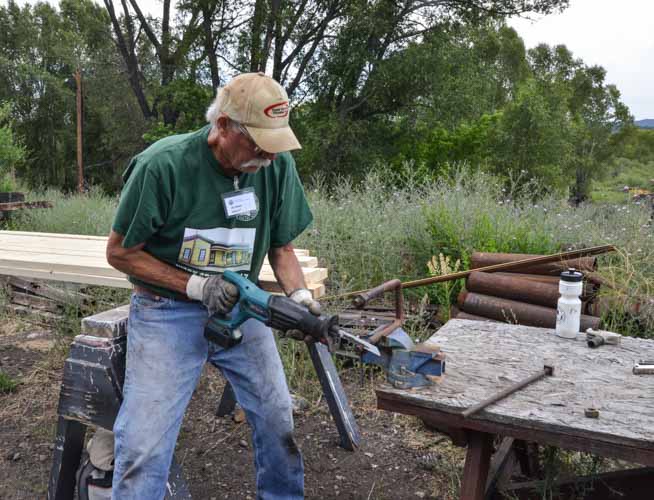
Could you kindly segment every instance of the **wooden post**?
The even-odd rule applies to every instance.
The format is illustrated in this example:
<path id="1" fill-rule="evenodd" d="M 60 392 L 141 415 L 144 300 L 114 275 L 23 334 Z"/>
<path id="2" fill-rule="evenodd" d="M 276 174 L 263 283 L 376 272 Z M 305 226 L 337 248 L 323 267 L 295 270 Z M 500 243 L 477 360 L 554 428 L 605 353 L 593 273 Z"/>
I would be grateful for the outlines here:
<path id="1" fill-rule="evenodd" d="M 468 436 L 468 447 L 465 464 L 460 495 L 460 500 L 484 500 L 485 490 L 489 469 L 493 443 L 493 435 L 481 432 L 471 431 Z"/>
<path id="2" fill-rule="evenodd" d="M 81 73 L 79 68 L 77 68 L 74 75 L 76 83 L 76 99 L 77 121 L 77 156 L 78 178 L 78 192 L 82 193 L 84 189 L 83 159 L 82 152 L 82 102 Z"/>

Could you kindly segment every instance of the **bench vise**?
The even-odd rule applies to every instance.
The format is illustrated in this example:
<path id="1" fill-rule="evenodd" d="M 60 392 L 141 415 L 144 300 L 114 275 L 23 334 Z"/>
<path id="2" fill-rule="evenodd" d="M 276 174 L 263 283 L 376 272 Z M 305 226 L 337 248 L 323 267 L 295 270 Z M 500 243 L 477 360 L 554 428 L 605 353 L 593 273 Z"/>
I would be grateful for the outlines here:
<path id="1" fill-rule="evenodd" d="M 436 379 L 445 373 L 445 357 L 438 346 L 431 346 L 426 343 L 415 345 L 408 334 L 402 328 L 398 328 L 390 334 L 384 337 L 376 344 L 380 351 L 380 356 L 364 350 L 360 358 L 363 363 L 381 366 L 386 372 L 388 382 L 396 388 L 405 389 L 433 385 Z"/>
<path id="2" fill-rule="evenodd" d="M 402 328 L 405 319 L 403 305 L 402 284 L 398 278 L 386 282 L 374 288 L 356 295 L 353 300 L 353 305 L 359 309 L 363 308 L 372 300 L 390 292 L 394 293 L 395 305 L 395 319 L 391 322 L 378 328 L 368 335 L 361 338 L 378 347 L 381 353 L 377 355 L 369 351 L 363 351 L 361 355 L 361 362 L 381 366 L 386 372 L 388 382 L 397 388 L 405 389 L 432 385 L 436 379 L 445 373 L 445 356 L 437 345 L 433 345 L 428 342 L 416 345 Z"/>

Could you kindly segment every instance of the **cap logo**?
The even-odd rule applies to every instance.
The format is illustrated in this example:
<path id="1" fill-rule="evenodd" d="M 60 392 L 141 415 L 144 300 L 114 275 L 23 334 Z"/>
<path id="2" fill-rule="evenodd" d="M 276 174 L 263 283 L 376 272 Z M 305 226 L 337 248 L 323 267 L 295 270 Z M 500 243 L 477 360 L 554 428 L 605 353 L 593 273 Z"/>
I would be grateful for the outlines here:
<path id="1" fill-rule="evenodd" d="M 288 101 L 282 101 L 284 102 L 279 102 L 271 105 L 264 109 L 264 114 L 271 118 L 283 118 L 287 116 L 289 112 L 289 108 Z"/>

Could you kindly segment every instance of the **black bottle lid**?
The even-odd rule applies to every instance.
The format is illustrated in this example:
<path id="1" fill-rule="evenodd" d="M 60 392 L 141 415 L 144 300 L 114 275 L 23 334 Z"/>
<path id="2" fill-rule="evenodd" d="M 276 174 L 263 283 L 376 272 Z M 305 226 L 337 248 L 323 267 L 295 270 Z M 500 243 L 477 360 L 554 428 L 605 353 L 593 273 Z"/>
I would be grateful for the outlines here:
<path id="1" fill-rule="evenodd" d="M 561 272 L 560 277 L 562 281 L 569 282 L 581 282 L 583 279 L 583 274 L 575 269 L 570 267 L 568 270 Z"/>

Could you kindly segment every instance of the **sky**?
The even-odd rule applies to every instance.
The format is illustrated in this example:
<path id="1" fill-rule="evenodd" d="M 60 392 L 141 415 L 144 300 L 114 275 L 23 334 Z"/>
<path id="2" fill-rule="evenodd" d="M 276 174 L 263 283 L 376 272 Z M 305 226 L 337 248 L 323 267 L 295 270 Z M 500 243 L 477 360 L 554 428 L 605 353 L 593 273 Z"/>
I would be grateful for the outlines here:
<path id="1" fill-rule="evenodd" d="M 544 16 L 530 16 L 531 20 L 512 17 L 509 22 L 524 40 L 528 49 L 542 42 L 551 45 L 564 44 L 579 58 L 589 65 L 602 65 L 607 71 L 606 82 L 615 84 L 621 92 L 623 99 L 636 119 L 654 119 L 654 2 L 650 0 L 570 0 L 570 6 L 563 13 Z M 147 13 L 160 14 L 160 0 L 140 0 L 140 4 Z M 34 3 L 34 0 L 18 0 L 19 4 Z M 0 4 L 6 4 L 8 0 L 0 0 Z M 49 0 L 53 3 L 59 3 L 55 0 Z"/>
<path id="2" fill-rule="evenodd" d="M 523 39 L 528 49 L 542 42 L 550 45 L 565 44 L 575 57 L 580 58 L 588 65 L 602 65 L 607 71 L 606 82 L 615 84 L 621 92 L 623 101 L 630 109 L 636 120 L 649 118 L 654 120 L 654 3 L 650 0 L 570 0 L 570 6 L 563 13 L 538 17 L 532 16 L 533 21 L 513 18 L 508 22 Z"/>

